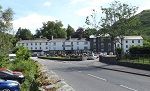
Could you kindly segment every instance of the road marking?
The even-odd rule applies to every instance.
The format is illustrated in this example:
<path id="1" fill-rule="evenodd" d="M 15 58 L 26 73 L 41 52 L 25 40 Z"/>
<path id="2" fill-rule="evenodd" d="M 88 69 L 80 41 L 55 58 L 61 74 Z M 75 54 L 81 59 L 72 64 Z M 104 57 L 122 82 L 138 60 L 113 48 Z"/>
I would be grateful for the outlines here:
<path id="1" fill-rule="evenodd" d="M 134 91 L 139 91 L 137 90 L 124 85 L 120 85 L 121 87 Z"/>
<path id="2" fill-rule="evenodd" d="M 77 72 L 81 72 L 83 71 L 79 71 Z"/>
<path id="3" fill-rule="evenodd" d="M 105 79 L 97 76 L 91 75 L 93 74 L 89 74 L 87 75 L 101 80 L 106 81 L 108 80 Z"/>

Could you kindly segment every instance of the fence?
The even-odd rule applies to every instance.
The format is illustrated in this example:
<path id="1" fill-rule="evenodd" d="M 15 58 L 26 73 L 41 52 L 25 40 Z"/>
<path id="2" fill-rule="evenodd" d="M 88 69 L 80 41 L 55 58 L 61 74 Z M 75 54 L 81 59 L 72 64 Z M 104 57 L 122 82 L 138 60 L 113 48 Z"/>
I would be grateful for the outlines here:
<path id="1" fill-rule="evenodd" d="M 149 64 L 150 66 L 150 55 L 138 54 L 136 54 L 132 55 L 134 54 L 131 55 L 127 54 L 129 55 L 124 55 L 121 59 L 121 57 L 119 54 L 117 57 L 119 62 L 127 62 L 132 63 L 145 64 Z"/>

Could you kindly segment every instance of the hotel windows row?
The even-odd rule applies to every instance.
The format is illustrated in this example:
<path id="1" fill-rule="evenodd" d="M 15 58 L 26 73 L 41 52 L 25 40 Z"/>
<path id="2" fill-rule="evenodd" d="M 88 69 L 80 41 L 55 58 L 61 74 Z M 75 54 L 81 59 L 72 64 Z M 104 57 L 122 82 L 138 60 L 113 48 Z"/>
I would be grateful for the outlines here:
<path id="1" fill-rule="evenodd" d="M 135 43 L 135 40 L 132 40 L 132 43 Z M 142 41 L 138 40 L 138 44 L 139 43 Z M 126 40 L 126 43 L 128 43 L 128 40 Z"/>
<path id="2" fill-rule="evenodd" d="M 39 45 L 37 44 L 41 45 L 43 44 L 38 42 L 36 43 L 18 43 L 18 45 L 22 45 L 20 44 L 28 46 L 29 44 L 32 45 Z M 56 42 L 53 42 L 54 47 L 56 44 Z M 48 45 L 48 42 L 46 42 L 45 45 Z"/>
<path id="3" fill-rule="evenodd" d="M 33 47 L 31 47 L 31 50 L 33 50 Z M 38 49 L 36 46 L 34 49 Z M 40 50 L 43 48 L 39 47 Z M 45 48 L 48 49 L 48 47 Z"/>

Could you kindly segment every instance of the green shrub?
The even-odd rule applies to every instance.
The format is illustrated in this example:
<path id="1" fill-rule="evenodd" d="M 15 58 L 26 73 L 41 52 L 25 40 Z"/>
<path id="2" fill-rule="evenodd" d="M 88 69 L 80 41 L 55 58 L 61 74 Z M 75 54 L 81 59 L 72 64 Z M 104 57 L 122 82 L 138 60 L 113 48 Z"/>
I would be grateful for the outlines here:
<path id="1" fill-rule="evenodd" d="M 31 55 L 30 51 L 26 48 L 21 46 L 20 46 L 16 53 L 17 59 L 22 60 L 28 60 Z"/>
<path id="2" fill-rule="evenodd" d="M 134 47 L 130 47 L 129 51 L 131 55 L 135 55 L 137 54 L 144 55 L 148 55 L 146 54 L 150 55 L 150 46 L 132 46 Z"/>
<path id="3" fill-rule="evenodd" d="M 54 57 L 37 57 L 43 59 L 55 60 L 68 61 L 81 61 L 83 59 L 81 58 L 72 58 L 60 57 L 62 58 Z"/>

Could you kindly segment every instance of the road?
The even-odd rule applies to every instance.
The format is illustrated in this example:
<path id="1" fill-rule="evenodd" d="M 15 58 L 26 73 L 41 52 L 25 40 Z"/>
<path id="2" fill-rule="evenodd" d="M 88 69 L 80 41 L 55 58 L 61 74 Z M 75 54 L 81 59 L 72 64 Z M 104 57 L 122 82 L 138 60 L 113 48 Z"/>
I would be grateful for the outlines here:
<path id="1" fill-rule="evenodd" d="M 34 59 L 39 61 L 41 64 L 45 65 L 48 69 L 53 71 L 57 74 L 63 79 L 72 87 L 77 91 L 150 91 L 150 78 L 148 77 L 142 76 L 126 73 L 109 70 L 98 68 L 94 67 L 93 64 L 96 61 L 84 61 L 74 62 L 58 61 L 46 60 L 35 58 Z"/>

